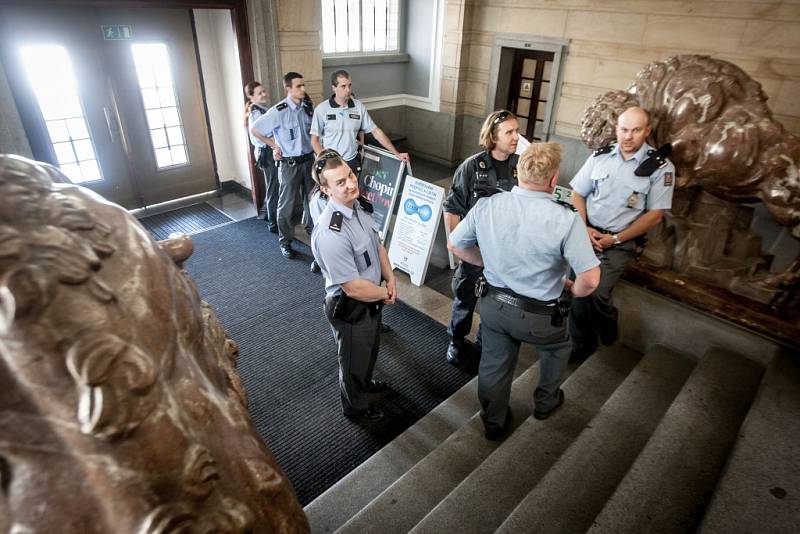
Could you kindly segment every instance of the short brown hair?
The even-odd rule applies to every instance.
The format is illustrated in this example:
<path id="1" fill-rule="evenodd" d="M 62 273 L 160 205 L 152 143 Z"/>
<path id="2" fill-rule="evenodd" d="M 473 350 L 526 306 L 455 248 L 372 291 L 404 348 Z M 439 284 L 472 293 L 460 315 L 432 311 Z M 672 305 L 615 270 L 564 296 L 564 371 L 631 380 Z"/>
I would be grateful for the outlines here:
<path id="1" fill-rule="evenodd" d="M 489 151 L 495 148 L 497 139 L 496 134 L 497 126 L 503 122 L 510 119 L 516 119 L 516 116 L 508 110 L 498 110 L 491 113 L 484 122 L 481 128 L 479 136 L 479 143 L 485 150 Z"/>
<path id="2" fill-rule="evenodd" d="M 518 177 L 519 181 L 539 185 L 547 185 L 555 173 L 559 170 L 561 154 L 561 148 L 558 143 L 549 142 L 545 143 L 531 143 L 529 147 L 524 151 L 517 164 Z"/>
<path id="3" fill-rule="evenodd" d="M 337 168 L 343 165 L 347 165 L 338 152 L 332 149 L 324 149 L 318 154 L 312 167 L 312 178 L 320 187 L 327 186 L 327 181 L 323 179 L 323 174 L 324 170 Z"/>

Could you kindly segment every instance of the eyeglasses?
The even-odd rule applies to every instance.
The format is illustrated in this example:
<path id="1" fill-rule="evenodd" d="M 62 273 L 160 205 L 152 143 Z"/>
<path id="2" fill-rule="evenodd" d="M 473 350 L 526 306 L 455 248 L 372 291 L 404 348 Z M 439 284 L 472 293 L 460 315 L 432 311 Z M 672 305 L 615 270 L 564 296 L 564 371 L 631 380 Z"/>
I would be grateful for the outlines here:
<path id="1" fill-rule="evenodd" d="M 336 151 L 330 151 L 325 153 L 318 157 L 314 165 L 314 169 L 317 176 L 319 177 L 321 173 L 324 169 L 328 161 L 332 159 L 341 157 Z"/>
<path id="2" fill-rule="evenodd" d="M 507 119 L 512 115 L 511 112 L 504 110 L 499 113 L 492 122 L 492 126 L 493 128 Z"/>

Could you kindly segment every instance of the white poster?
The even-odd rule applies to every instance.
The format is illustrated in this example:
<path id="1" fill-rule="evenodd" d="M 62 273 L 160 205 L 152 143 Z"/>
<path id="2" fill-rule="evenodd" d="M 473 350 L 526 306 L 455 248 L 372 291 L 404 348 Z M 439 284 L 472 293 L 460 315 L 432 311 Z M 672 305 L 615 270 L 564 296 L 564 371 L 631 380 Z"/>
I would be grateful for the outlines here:
<path id="1" fill-rule="evenodd" d="M 388 254 L 393 267 L 407 272 L 415 285 L 421 286 L 425 278 L 437 230 L 441 222 L 442 204 L 445 192 L 444 188 L 407 175 L 393 232 Z"/>

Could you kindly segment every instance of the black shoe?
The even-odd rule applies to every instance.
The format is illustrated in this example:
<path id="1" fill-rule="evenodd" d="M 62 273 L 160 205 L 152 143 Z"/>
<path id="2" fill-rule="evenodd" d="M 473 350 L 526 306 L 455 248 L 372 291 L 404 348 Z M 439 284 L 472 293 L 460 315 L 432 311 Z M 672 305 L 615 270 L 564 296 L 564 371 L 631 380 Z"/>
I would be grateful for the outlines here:
<path id="1" fill-rule="evenodd" d="M 392 331 L 392 330 L 389 326 L 382 322 L 381 323 L 380 328 L 382 333 L 387 333 Z"/>
<path id="2" fill-rule="evenodd" d="M 388 385 L 386 381 L 376 379 L 372 379 L 364 386 L 364 391 L 368 392 L 373 393 L 384 391 L 388 389 Z"/>
<path id="3" fill-rule="evenodd" d="M 461 362 L 460 361 L 459 354 L 462 346 L 455 344 L 452 340 L 448 346 L 446 357 L 447 362 L 457 367 Z"/>
<path id="4" fill-rule="evenodd" d="M 344 415 L 349 418 L 364 423 L 372 423 L 381 421 L 385 419 L 386 415 L 379 407 L 371 406 L 365 410 L 353 412 L 343 411 Z"/>
<path id="5" fill-rule="evenodd" d="M 279 231 L 277 226 L 271 226 L 270 228 L 269 226 L 269 231 L 274 234 L 278 234 Z"/>
<path id="6" fill-rule="evenodd" d="M 312 261 L 310 265 L 310 271 L 313 273 L 320 273 L 321 269 L 318 264 L 315 260 L 312 260 Z"/>
<path id="7" fill-rule="evenodd" d="M 563 405 L 565 397 L 563 390 L 559 389 L 558 392 L 558 400 L 555 406 L 548 411 L 544 412 L 535 409 L 533 415 L 535 419 L 539 420 L 543 420 L 548 418 L 552 415 Z"/>
<path id="8" fill-rule="evenodd" d="M 295 253 L 290 244 L 283 245 L 283 243 L 280 247 L 281 252 L 282 256 L 288 259 L 291 259 L 295 257 Z"/>
<path id="9" fill-rule="evenodd" d="M 572 349 L 570 354 L 569 363 L 582 361 L 586 359 L 594 353 L 596 349 L 594 348 L 577 347 Z"/>
<path id="10" fill-rule="evenodd" d="M 506 435 L 510 429 L 512 425 L 513 418 L 511 413 L 511 409 L 509 407 L 503 426 L 499 427 L 486 428 L 484 433 L 485 439 L 492 441 L 496 441 L 500 439 Z"/>

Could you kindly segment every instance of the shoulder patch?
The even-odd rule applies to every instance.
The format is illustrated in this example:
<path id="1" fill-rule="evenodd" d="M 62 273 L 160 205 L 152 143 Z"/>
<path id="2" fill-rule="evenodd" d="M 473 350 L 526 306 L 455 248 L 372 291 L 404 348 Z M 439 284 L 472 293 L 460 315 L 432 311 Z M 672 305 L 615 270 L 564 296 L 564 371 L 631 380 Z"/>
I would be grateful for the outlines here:
<path id="1" fill-rule="evenodd" d="M 599 148 L 594 151 L 593 153 L 593 157 L 597 157 L 598 156 L 609 153 L 613 150 L 613 144 L 609 145 L 607 145 Z"/>
<path id="2" fill-rule="evenodd" d="M 343 213 L 339 211 L 335 211 L 332 215 L 330 220 L 329 229 L 337 232 L 341 232 L 343 219 Z"/>
<path id="3" fill-rule="evenodd" d="M 284 109 L 288 107 L 288 103 L 284 102 L 281 102 L 275 106 L 278 111 L 282 111 Z"/>
<path id="4" fill-rule="evenodd" d="M 371 202 L 366 199 L 366 198 L 359 196 L 358 199 L 359 204 L 364 211 L 370 214 L 374 212 L 374 207 Z"/>

